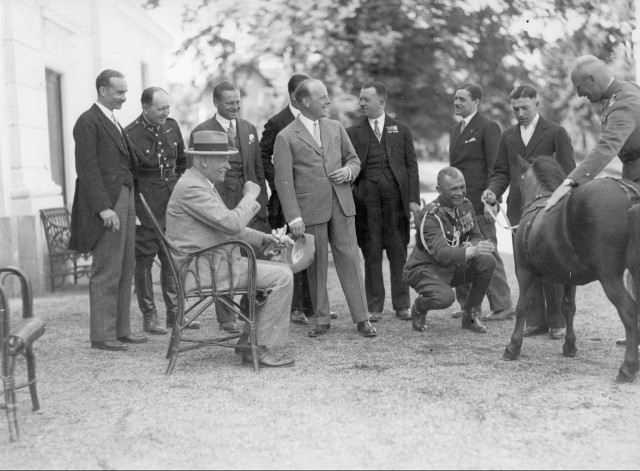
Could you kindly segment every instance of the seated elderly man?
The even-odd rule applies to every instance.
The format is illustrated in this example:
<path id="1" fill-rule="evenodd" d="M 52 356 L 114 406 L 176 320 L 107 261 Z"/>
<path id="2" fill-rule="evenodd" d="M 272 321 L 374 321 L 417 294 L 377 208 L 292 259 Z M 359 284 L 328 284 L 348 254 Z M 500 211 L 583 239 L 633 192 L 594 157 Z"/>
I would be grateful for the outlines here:
<path id="1" fill-rule="evenodd" d="M 476 221 L 472 203 L 465 198 L 466 188 L 464 177 L 457 168 L 447 167 L 438 172 L 437 183 L 438 198 L 421 209 L 420 214 L 414 214 L 417 227 L 416 245 L 404 267 L 403 278 L 419 295 L 413 305 L 411 312 L 413 329 L 417 331 L 426 331 L 425 321 L 428 310 L 444 309 L 452 305 L 455 300 L 455 294 L 452 288 L 467 283 L 472 283 L 463 309 L 462 328 L 484 334 L 488 329 L 479 321 L 480 306 L 487 291 L 496 267 L 496 261 L 492 253 L 495 247 L 492 242 L 483 240 Z"/>
<path id="2" fill-rule="evenodd" d="M 227 155 L 237 153 L 237 149 L 228 146 L 227 133 L 215 131 L 201 131 L 194 134 L 193 147 L 184 152 L 193 156 L 193 166 L 185 171 L 177 183 L 169 201 L 166 214 L 166 234 L 169 241 L 182 251 L 188 252 L 204 248 L 227 240 L 242 239 L 260 250 L 278 241 L 275 237 L 246 227 L 250 220 L 260 210 L 260 205 L 256 200 L 260 192 L 260 186 L 250 181 L 244 182 L 243 197 L 236 207 L 230 210 L 225 205 L 214 185 L 224 182 L 226 172 L 230 169 Z M 258 260 L 256 270 L 256 287 L 270 293 L 265 303 L 258 307 L 256 314 L 260 366 L 273 367 L 291 366 L 295 361 L 285 356 L 276 357 L 267 347 L 284 343 L 288 339 L 289 315 L 293 289 L 293 275 L 289 266 L 284 263 Z M 214 256 L 214 266 L 217 286 L 228 286 L 229 274 L 225 263 L 216 264 Z M 238 263 L 233 274 L 237 287 L 246 287 L 247 280 L 246 263 Z M 211 283 L 209 267 L 199 273 L 202 282 Z M 250 326 L 246 325 L 238 344 L 247 344 Z M 243 355 L 243 363 L 251 363 L 251 354 L 246 351 Z"/>

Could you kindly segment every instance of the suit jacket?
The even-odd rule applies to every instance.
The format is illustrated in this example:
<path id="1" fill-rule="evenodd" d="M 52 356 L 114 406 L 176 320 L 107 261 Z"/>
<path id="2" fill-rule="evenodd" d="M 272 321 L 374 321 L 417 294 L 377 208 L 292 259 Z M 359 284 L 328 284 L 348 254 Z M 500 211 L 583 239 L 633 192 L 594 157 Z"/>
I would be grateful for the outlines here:
<path id="1" fill-rule="evenodd" d="M 385 125 L 382 131 L 384 136 L 389 165 L 394 176 L 399 186 L 405 216 L 408 221 L 410 217 L 409 202 L 420 203 L 419 175 L 416 155 L 410 130 L 406 125 L 393 119 L 390 115 L 385 115 Z M 369 144 L 369 130 L 370 126 L 367 117 L 359 123 L 347 129 L 347 133 L 361 162 L 361 175 L 363 175 L 366 169 Z M 356 178 L 354 192 L 358 192 L 361 178 Z"/>
<path id="2" fill-rule="evenodd" d="M 216 189 L 198 169 L 190 167 L 179 179 L 170 198 L 166 213 L 166 238 L 181 251 L 190 252 L 229 240 L 241 239 L 258 248 L 262 246 L 265 234 L 246 227 L 253 217 L 260 209 L 259 203 L 247 197 L 243 198 L 234 210 L 228 209 Z M 220 265 L 220 260 L 223 254 L 218 254 L 213 260 L 213 266 L 220 279 L 225 279 L 228 274 L 226 264 Z M 234 253 L 235 263 L 240 261 L 240 253 Z M 179 264 L 184 261 L 184 257 L 176 257 Z M 240 275 L 239 270 L 234 270 L 236 277 Z"/>
<path id="3" fill-rule="evenodd" d="M 267 204 L 268 200 L 266 191 L 264 171 L 260 154 L 260 149 L 257 142 L 257 132 L 255 126 L 250 122 L 240 118 L 236 118 L 237 125 L 236 134 L 238 139 L 240 155 L 243 163 L 244 180 L 253 182 L 259 185 L 261 190 L 258 202 L 261 206 L 258 217 L 263 219 L 267 219 Z M 193 147 L 193 134 L 198 131 L 207 130 L 227 132 L 214 117 L 200 124 L 191 132 L 190 136 L 189 147 Z M 215 187 L 224 200 L 225 188 L 223 184 Z"/>
<path id="4" fill-rule="evenodd" d="M 265 178 L 269 185 L 272 192 L 276 191 L 274 177 L 275 179 L 275 171 L 272 159 L 276 137 L 278 133 L 291 123 L 295 118 L 290 109 L 288 104 L 284 109 L 269 119 L 265 125 L 260 142 L 262 162 L 264 170 Z"/>
<path id="5" fill-rule="evenodd" d="M 466 184 L 466 197 L 472 202 L 475 213 L 482 215 L 484 208 L 481 199 L 481 195 L 488 187 L 495 163 L 501 132 L 498 124 L 476 113 L 469 122 L 462 133 L 460 132 L 461 122 L 453 127 L 450 134 L 449 155 L 449 165 L 462 171 Z"/>
<path id="6" fill-rule="evenodd" d="M 113 209 L 118 199 L 123 183 L 131 171 L 135 179 L 137 171 L 137 154 L 125 130 L 120 133 L 114 123 L 95 104 L 79 117 L 73 128 L 73 133 L 75 144 L 75 160 L 77 176 L 71 219 L 71 232 L 69 248 L 81 252 L 90 252 L 104 232 L 103 221 L 99 213 L 106 209 Z"/>
<path id="7" fill-rule="evenodd" d="M 301 216 L 306 226 L 329 222 L 331 217 L 332 207 L 332 190 L 335 192 L 345 216 L 355 216 L 355 207 L 350 182 L 335 184 L 327 177 L 331 172 L 345 166 L 351 170 L 353 179 L 357 178 L 360 170 L 360 162 L 344 127 L 340 122 L 323 117 L 319 121 L 320 138 L 322 143 L 321 149 L 311 134 L 298 117 L 277 135 L 274 150 L 275 184 L 284 212 L 287 223 Z"/>
<path id="8" fill-rule="evenodd" d="M 570 138 L 565 129 L 561 126 L 545 119 L 541 115 L 527 147 L 522 140 L 519 125 L 515 125 L 504 132 L 500 140 L 496 161 L 489 188 L 499 199 L 509 186 L 510 190 L 507 200 L 507 214 L 512 224 L 516 224 L 520 219 L 523 205 L 520 187 L 520 183 L 523 172 L 522 166 L 517 158 L 521 157 L 531 164 L 538 156 L 545 155 L 555 157 L 565 174 L 569 174 L 576 166 L 574 158 L 574 153 Z"/>

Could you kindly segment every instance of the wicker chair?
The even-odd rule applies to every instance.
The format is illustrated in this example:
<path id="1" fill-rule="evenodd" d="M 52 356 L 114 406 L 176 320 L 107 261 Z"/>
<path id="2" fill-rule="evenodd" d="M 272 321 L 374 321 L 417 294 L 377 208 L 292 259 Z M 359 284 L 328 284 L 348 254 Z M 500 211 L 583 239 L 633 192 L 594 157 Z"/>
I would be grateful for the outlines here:
<path id="1" fill-rule="evenodd" d="M 84 254 L 68 249 L 68 245 L 70 236 L 70 213 L 65 207 L 59 208 L 44 209 L 40 210 L 41 221 L 45 232 L 49 253 L 51 287 L 52 293 L 56 287 L 56 278 L 62 278 L 58 285 L 62 285 L 67 277 L 73 276 L 74 284 L 77 284 L 78 278 L 82 276 L 89 276 L 91 269 L 91 253 Z"/>
<path id="2" fill-rule="evenodd" d="M 0 409 L 5 409 L 8 420 L 10 441 L 18 441 L 19 435 L 15 390 L 29 386 L 33 411 L 37 411 L 40 407 L 36 390 L 35 357 L 33 351 L 33 344 L 46 330 L 43 322 L 33 317 L 31 285 L 22 271 L 13 267 L 0 268 L 0 356 L 2 367 L 2 375 L 5 403 L 0 405 Z M 11 328 L 10 323 L 11 319 L 9 305 L 3 289 L 4 279 L 10 275 L 17 277 L 21 285 L 22 303 L 22 320 L 15 328 Z M 28 379 L 26 383 L 16 384 L 14 373 L 16 359 L 17 355 L 24 355 L 26 359 Z"/>
<path id="3" fill-rule="evenodd" d="M 252 246 L 241 240 L 226 241 L 195 251 L 187 253 L 180 251 L 166 239 L 165 234 L 143 196 L 139 195 L 144 207 L 153 223 L 155 231 L 170 262 L 172 272 L 177 282 L 179 296 L 177 313 L 167 353 L 169 363 L 166 372 L 167 376 L 172 373 L 179 353 L 205 347 L 217 346 L 250 351 L 255 372 L 259 372 L 255 312 L 257 294 L 262 304 L 266 299 L 266 292 L 256 292 L 256 258 Z M 241 334 L 236 334 L 213 338 L 183 338 L 182 335 L 185 328 L 217 301 L 222 302 L 250 326 L 249 344 L 245 346 L 238 346 L 230 341 L 239 338 Z M 238 251 L 245 257 L 247 265 L 247 287 L 234 287 L 232 255 Z M 224 287 L 217 285 L 214 274 L 215 266 L 214 259 L 221 264 L 226 263 L 231 277 Z M 235 295 L 246 295 L 247 302 L 239 304 L 233 300 Z M 211 282 L 203 282 L 201 276 L 203 272 L 209 273 Z M 180 265 L 176 260 L 176 255 L 185 260 Z M 189 280 L 189 289 L 184 283 Z M 182 342 L 190 344 L 181 347 Z"/>

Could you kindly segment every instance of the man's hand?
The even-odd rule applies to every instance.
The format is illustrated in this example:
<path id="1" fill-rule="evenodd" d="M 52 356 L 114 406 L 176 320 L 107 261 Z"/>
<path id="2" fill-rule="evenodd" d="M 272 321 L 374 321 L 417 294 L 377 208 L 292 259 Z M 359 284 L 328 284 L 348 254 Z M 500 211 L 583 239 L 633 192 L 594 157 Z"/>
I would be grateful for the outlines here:
<path id="1" fill-rule="evenodd" d="M 418 203 L 412 202 L 410 202 L 409 205 L 410 212 L 414 218 L 414 222 L 416 225 L 420 223 L 419 222 L 421 207 Z"/>
<path id="2" fill-rule="evenodd" d="M 565 196 L 571 191 L 572 187 L 568 185 L 563 184 L 558 187 L 546 203 L 544 211 L 546 212 L 552 208 L 555 205 Z"/>
<path id="3" fill-rule="evenodd" d="M 479 241 L 477 245 L 468 247 L 466 248 L 465 255 L 466 259 L 476 258 L 482 255 L 489 255 L 493 253 L 495 249 L 495 245 L 489 241 L 483 240 Z"/>
<path id="4" fill-rule="evenodd" d="M 116 213 L 111 209 L 105 209 L 99 213 L 103 221 L 103 225 L 106 229 L 110 229 L 114 232 L 118 231 L 120 227 L 120 222 L 118 217 Z"/>
<path id="5" fill-rule="evenodd" d="M 342 183 L 347 182 L 350 175 L 349 171 L 346 167 L 342 167 L 342 168 L 335 170 L 329 174 L 329 177 L 333 183 L 339 184 Z"/>
<path id="6" fill-rule="evenodd" d="M 301 236 L 304 235 L 305 229 L 305 225 L 303 220 L 302 219 L 298 221 L 293 223 L 290 223 L 289 226 L 292 235 L 294 239 L 296 239 Z"/>
<path id="7" fill-rule="evenodd" d="M 260 186 L 257 184 L 251 181 L 246 181 L 243 188 L 243 196 L 246 196 L 256 200 L 260 193 Z"/>
<path id="8" fill-rule="evenodd" d="M 485 200 L 488 204 L 493 205 L 496 203 L 497 199 L 495 194 L 491 190 L 487 189 L 482 193 L 481 199 L 484 203 Z"/>

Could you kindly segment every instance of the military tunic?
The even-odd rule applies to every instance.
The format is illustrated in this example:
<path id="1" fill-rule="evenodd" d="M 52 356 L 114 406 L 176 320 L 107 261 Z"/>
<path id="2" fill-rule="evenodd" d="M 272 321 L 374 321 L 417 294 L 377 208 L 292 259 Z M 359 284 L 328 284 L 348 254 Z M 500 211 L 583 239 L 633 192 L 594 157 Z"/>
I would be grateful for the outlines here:
<path id="1" fill-rule="evenodd" d="M 403 273 L 404 280 L 421 295 L 428 298 L 430 303 L 427 309 L 443 309 L 453 304 L 455 297 L 452 287 L 469 282 L 474 283 L 480 278 L 484 278 L 482 293 L 472 287 L 466 300 L 472 307 L 480 304 L 495 270 L 496 263 L 493 255 L 484 255 L 466 260 L 466 242 L 475 245 L 483 239 L 476 221 L 472 203 L 466 199 L 458 207 L 452 208 L 443 205 L 440 196 L 422 209 L 416 240 L 415 247 L 405 265 Z"/>
<path id="2" fill-rule="evenodd" d="M 568 175 L 569 178 L 580 184 L 596 177 L 609 162 L 617 155 L 623 163 L 623 177 L 640 183 L 640 86 L 633 82 L 614 79 L 602 96 L 603 113 L 602 118 L 602 131 L 597 145 L 577 168 Z"/>
<path id="3" fill-rule="evenodd" d="M 177 122 L 168 117 L 163 125 L 152 125 L 141 115 L 127 126 L 126 130 L 133 143 L 136 147 L 140 156 L 138 180 L 138 190 L 144 197 L 161 225 L 165 228 L 165 212 L 172 191 L 180 175 L 186 170 L 186 157 L 184 153 L 184 141 Z M 142 205 L 140 199 L 136 197 L 136 214 L 142 225 L 136 227 L 136 258 L 145 257 L 155 257 L 160 248 L 159 243 L 153 230 L 153 225 Z"/>

